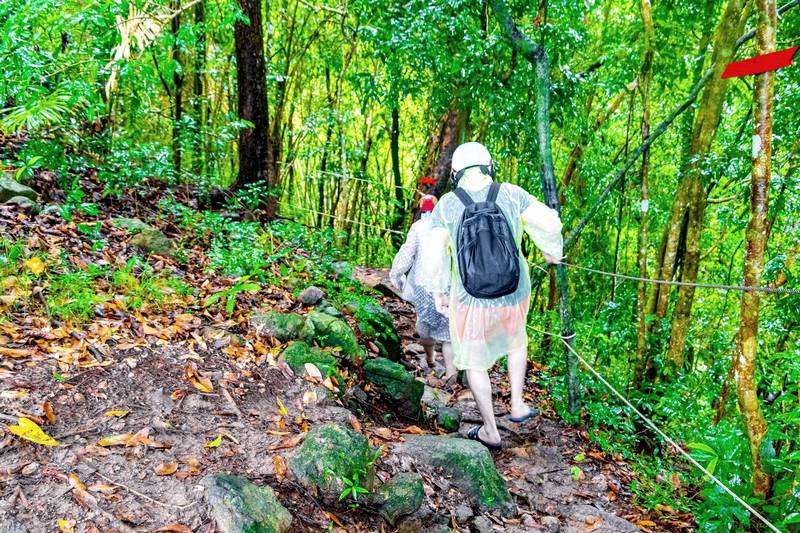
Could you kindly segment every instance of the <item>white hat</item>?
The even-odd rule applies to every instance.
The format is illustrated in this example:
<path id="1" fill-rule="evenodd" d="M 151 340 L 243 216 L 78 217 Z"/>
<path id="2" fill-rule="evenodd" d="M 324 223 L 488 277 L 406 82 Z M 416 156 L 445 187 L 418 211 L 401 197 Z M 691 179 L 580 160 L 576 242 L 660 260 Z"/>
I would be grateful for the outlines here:
<path id="1" fill-rule="evenodd" d="M 458 172 L 465 168 L 480 165 L 488 167 L 492 165 L 492 159 L 489 152 L 485 146 L 477 142 L 468 142 L 457 147 L 453 154 L 452 159 L 451 167 L 454 172 Z"/>

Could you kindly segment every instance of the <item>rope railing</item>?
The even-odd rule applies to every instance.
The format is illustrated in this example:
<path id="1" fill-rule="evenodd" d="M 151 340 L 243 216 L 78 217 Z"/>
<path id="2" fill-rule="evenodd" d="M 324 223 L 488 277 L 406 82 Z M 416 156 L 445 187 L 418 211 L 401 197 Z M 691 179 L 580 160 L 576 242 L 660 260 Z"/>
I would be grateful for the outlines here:
<path id="1" fill-rule="evenodd" d="M 567 342 L 575 336 L 575 332 L 567 337 L 528 325 L 528 329 L 548 336 L 557 337 L 576 358 L 607 388 L 629 408 L 650 428 L 689 462 L 698 469 L 772 531 L 776 533 L 783 533 L 776 526 L 732 490 L 698 461 L 673 439 L 662 430 L 648 417 L 638 409 L 604 377 L 583 357 Z"/>

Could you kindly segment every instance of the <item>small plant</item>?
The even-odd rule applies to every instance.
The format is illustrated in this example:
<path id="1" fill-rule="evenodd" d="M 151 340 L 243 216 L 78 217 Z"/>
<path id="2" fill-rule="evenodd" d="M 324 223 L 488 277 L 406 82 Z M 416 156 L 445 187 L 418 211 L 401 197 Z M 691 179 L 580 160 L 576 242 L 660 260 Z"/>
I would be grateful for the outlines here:
<path id="1" fill-rule="evenodd" d="M 256 292 L 260 289 L 260 285 L 252 282 L 248 283 L 249 276 L 245 276 L 239 281 L 230 287 L 217 292 L 208 297 L 204 303 L 204 307 L 208 307 L 212 305 L 223 298 L 225 298 L 226 303 L 225 308 L 228 315 L 232 315 L 235 307 L 236 296 L 241 292 L 245 291 Z"/>

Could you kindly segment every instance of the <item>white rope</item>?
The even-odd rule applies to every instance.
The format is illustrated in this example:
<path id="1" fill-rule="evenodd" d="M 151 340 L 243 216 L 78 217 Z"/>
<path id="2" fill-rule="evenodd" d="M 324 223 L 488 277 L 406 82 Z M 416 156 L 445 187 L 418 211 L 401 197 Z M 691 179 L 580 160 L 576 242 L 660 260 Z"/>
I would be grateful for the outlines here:
<path id="1" fill-rule="evenodd" d="M 374 225 L 351 219 L 337 216 L 332 214 L 319 212 L 319 211 L 292 205 L 290 203 L 289 208 L 296 209 L 323 216 L 367 227 L 378 229 L 382 231 L 399 235 L 405 235 L 404 233 L 399 231 Z"/>
<path id="2" fill-rule="evenodd" d="M 577 352 L 567 341 L 575 336 L 575 332 L 566 337 L 528 325 L 529 329 L 551 336 L 558 337 L 573 355 L 598 379 L 627 406 L 632 410 L 655 432 L 671 445 L 693 465 L 701 471 L 770 529 L 776 533 L 783 533 L 777 527 L 734 492 L 695 459 L 678 444 L 658 427 L 655 423 L 642 413 L 624 396 L 618 391 Z"/>

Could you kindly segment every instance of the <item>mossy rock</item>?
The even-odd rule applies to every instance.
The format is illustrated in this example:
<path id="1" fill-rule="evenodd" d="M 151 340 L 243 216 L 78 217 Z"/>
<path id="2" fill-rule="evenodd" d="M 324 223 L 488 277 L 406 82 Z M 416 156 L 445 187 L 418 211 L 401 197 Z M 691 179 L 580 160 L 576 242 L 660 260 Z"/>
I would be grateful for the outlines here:
<path id="1" fill-rule="evenodd" d="M 329 353 L 315 347 L 311 347 L 306 343 L 302 341 L 294 341 L 290 346 L 284 349 L 280 357 L 289 365 L 296 374 L 301 375 L 305 372 L 305 364 L 310 363 L 316 366 L 324 376 L 329 376 L 336 373 L 337 369 L 337 360 Z"/>
<path id="2" fill-rule="evenodd" d="M 398 518 L 416 512 L 422 505 L 425 495 L 422 477 L 417 473 L 399 473 L 379 489 L 376 499 L 380 506 L 380 513 L 389 524 L 394 526 Z"/>
<path id="3" fill-rule="evenodd" d="M 206 476 L 200 483 L 207 489 L 206 497 L 219 530 L 223 533 L 282 533 L 290 530 L 292 519 L 290 513 L 281 505 L 270 486 L 258 486 L 239 476 L 221 473 Z"/>
<path id="4" fill-rule="evenodd" d="M 24 197 L 34 201 L 38 200 L 38 193 L 29 187 L 18 182 L 6 174 L 0 174 L 0 203 L 4 203 L 9 200 L 15 197 Z"/>
<path id="5" fill-rule="evenodd" d="M 306 315 L 305 323 L 301 332 L 301 338 L 307 342 L 312 342 L 324 347 L 338 348 L 343 356 L 350 358 L 357 358 L 363 355 L 363 350 L 359 345 L 355 334 L 346 321 L 316 310 L 313 310 Z"/>
<path id="6" fill-rule="evenodd" d="M 251 315 L 250 322 L 251 327 L 264 334 L 269 335 L 281 342 L 287 342 L 293 340 L 299 339 L 306 319 L 301 315 L 294 313 L 283 313 L 276 311 L 270 311 L 265 313 L 258 313 Z"/>
<path id="7" fill-rule="evenodd" d="M 439 426 L 446 431 L 451 432 L 456 432 L 459 430 L 462 419 L 462 413 L 457 409 L 440 405 L 435 406 L 436 412 L 436 418 Z"/>
<path id="8" fill-rule="evenodd" d="M 145 230 L 156 230 L 153 227 L 137 218 L 120 217 L 113 219 L 114 226 L 126 229 L 129 233 L 134 234 L 139 233 Z"/>
<path id="9" fill-rule="evenodd" d="M 378 348 L 381 356 L 398 362 L 402 358 L 403 349 L 400 337 L 392 315 L 386 309 L 375 303 L 363 303 L 351 302 L 346 306 L 356 317 L 359 330 L 364 338 L 373 342 Z"/>
<path id="10" fill-rule="evenodd" d="M 317 490 L 323 499 L 330 502 L 338 501 L 346 486 L 343 479 L 353 480 L 357 476 L 361 486 L 370 490 L 374 481 L 374 475 L 372 465 L 373 452 L 366 438 L 349 427 L 337 424 L 326 424 L 310 431 L 299 448 L 289 461 L 290 468 L 301 484 L 312 490 Z"/>
<path id="11" fill-rule="evenodd" d="M 176 251 L 176 247 L 175 243 L 160 231 L 156 229 L 151 228 L 141 230 L 132 237 L 130 241 L 131 244 L 145 253 L 158 255 L 166 257 L 172 257 Z"/>
<path id="12" fill-rule="evenodd" d="M 39 204 L 35 202 L 27 197 L 23 196 L 14 196 L 5 202 L 6 205 L 15 205 L 24 210 L 34 212 L 38 212 L 40 208 Z"/>
<path id="13" fill-rule="evenodd" d="M 376 387 L 384 396 L 392 401 L 397 411 L 413 418 L 418 418 L 421 413 L 420 401 L 424 391 L 424 384 L 418 380 L 401 365 L 384 358 L 376 358 L 364 362 L 363 367 L 366 379 Z"/>
<path id="14" fill-rule="evenodd" d="M 455 437 L 420 435 L 408 435 L 403 442 L 393 448 L 393 453 L 408 457 L 419 466 L 430 470 L 441 469 L 456 487 L 478 505 L 487 509 L 497 509 L 508 515 L 513 514 L 514 509 L 506 482 L 499 474 L 490 453 L 483 445 L 476 441 Z"/>

